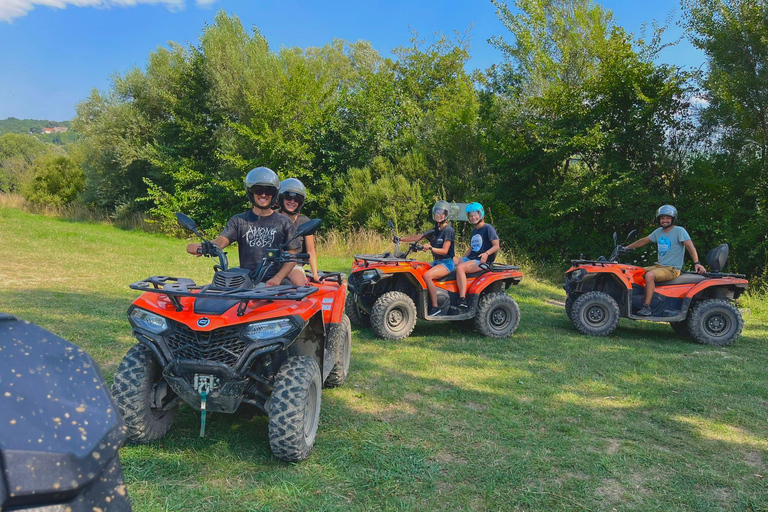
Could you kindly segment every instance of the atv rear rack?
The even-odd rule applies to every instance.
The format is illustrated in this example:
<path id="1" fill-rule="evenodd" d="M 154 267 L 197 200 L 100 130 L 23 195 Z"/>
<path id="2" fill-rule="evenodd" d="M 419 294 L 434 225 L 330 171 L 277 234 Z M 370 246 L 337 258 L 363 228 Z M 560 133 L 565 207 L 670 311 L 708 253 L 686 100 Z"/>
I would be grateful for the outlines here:
<path id="1" fill-rule="evenodd" d="M 400 258 L 393 256 L 384 256 L 390 253 L 383 253 L 385 254 L 369 255 L 354 255 L 355 264 L 359 265 L 364 262 L 366 267 L 369 262 L 390 263 L 409 263 L 421 260 L 419 260 L 404 258 Z"/>
<path id="2" fill-rule="evenodd" d="M 184 297 L 239 301 L 238 316 L 242 316 L 249 302 L 259 300 L 265 300 L 270 302 L 278 300 L 301 300 L 318 291 L 317 287 L 307 286 L 281 285 L 270 287 L 261 287 L 253 289 L 233 289 L 209 288 L 202 292 L 204 286 L 197 285 L 192 279 L 163 276 L 152 276 L 144 280 L 133 283 L 128 286 L 132 289 L 167 296 L 177 311 L 182 311 L 183 307 L 179 298 Z"/>
<path id="3" fill-rule="evenodd" d="M 580 259 L 578 260 L 571 260 L 572 265 L 575 266 L 586 264 L 590 264 L 602 266 L 611 265 L 616 265 L 620 263 L 616 261 L 611 261 L 606 259 L 602 260 L 590 260 Z"/>

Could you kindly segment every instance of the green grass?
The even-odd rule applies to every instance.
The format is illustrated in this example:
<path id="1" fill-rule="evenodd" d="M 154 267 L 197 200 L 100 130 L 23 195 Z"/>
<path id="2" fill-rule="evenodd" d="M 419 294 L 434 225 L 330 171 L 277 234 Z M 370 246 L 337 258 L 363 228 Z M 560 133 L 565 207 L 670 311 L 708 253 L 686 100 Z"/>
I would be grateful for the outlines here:
<path id="1" fill-rule="evenodd" d="M 489 340 L 462 326 L 418 324 L 411 338 L 397 343 L 376 339 L 364 328 L 353 331 L 353 361 L 349 379 L 343 388 L 324 390 L 320 429 L 311 458 L 299 464 L 282 463 L 271 456 L 264 417 L 243 420 L 227 415 L 212 415 L 204 439 L 198 438 L 199 414 L 185 405 L 167 438 L 146 446 L 122 448 L 121 456 L 135 511 L 176 510 L 489 510 L 768 510 L 768 349 L 768 304 L 759 295 L 742 300 L 746 324 L 742 337 L 731 348 L 706 347 L 678 339 L 667 325 L 625 321 L 608 339 L 579 336 L 556 301 L 565 298 L 559 286 L 527 279 L 512 291 L 522 310 L 519 330 L 509 340 Z M 0 310 L 30 320 L 84 347 L 100 364 L 109 381 L 126 350 L 134 343 L 124 312 L 137 294 L 126 285 L 152 274 L 187 276 L 203 283 L 210 276 L 212 261 L 193 258 L 184 253 L 185 242 L 145 233 L 121 231 L 107 225 L 74 223 L 0 207 Z M 348 270 L 352 256 L 320 259 L 322 269 Z"/>

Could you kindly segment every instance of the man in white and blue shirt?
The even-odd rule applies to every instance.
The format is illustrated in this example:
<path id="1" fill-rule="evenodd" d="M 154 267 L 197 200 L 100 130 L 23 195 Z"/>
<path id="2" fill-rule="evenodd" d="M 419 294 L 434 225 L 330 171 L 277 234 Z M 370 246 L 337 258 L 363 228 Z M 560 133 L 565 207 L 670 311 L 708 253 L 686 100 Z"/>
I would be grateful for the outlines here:
<path id="1" fill-rule="evenodd" d="M 698 259 L 697 252 L 689 235 L 685 229 L 675 225 L 678 213 L 675 207 L 671 205 L 664 205 L 657 210 L 656 217 L 659 227 L 648 236 L 640 239 L 624 247 L 624 249 L 629 250 L 643 246 L 653 242 L 657 244 L 658 254 L 658 260 L 655 265 L 645 268 L 645 294 L 643 306 L 637 311 L 637 315 L 648 316 L 652 314 L 650 306 L 655 288 L 655 283 L 672 280 L 680 276 L 686 248 L 694 261 L 695 271 L 700 274 L 706 273 L 705 269 Z"/>

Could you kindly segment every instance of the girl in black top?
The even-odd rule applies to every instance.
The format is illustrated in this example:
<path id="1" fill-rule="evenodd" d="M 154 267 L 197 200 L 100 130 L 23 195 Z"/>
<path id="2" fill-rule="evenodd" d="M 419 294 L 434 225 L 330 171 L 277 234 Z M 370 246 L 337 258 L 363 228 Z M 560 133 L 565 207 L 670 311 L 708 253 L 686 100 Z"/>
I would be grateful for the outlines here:
<path id="1" fill-rule="evenodd" d="M 301 214 L 301 209 L 306 198 L 306 190 L 303 184 L 300 180 L 293 178 L 289 178 L 281 182 L 278 203 L 281 213 L 289 218 L 297 228 L 304 223 L 310 220 L 307 216 Z M 300 252 L 309 254 L 309 263 L 313 281 L 318 282 L 319 280 L 316 249 L 314 235 L 307 235 L 298 239 L 301 244 Z M 299 286 L 303 286 L 307 284 L 307 278 L 304 269 L 302 265 L 297 264 L 288 276 L 293 284 Z"/>
<path id="2" fill-rule="evenodd" d="M 466 206 L 467 220 L 474 225 L 470 241 L 470 247 L 458 263 L 456 269 L 456 277 L 459 296 L 458 305 L 460 313 L 465 312 L 468 307 L 466 299 L 467 278 L 466 274 L 480 271 L 480 263 L 492 263 L 495 259 L 496 254 L 500 248 L 500 242 L 494 227 L 484 222 L 484 209 L 479 203 L 473 202 Z"/>
<path id="3" fill-rule="evenodd" d="M 444 277 L 452 272 L 455 267 L 454 261 L 455 251 L 455 231 L 448 223 L 449 204 L 444 201 L 439 201 L 432 207 L 432 215 L 435 222 L 435 228 L 428 231 L 421 235 L 417 235 L 401 238 L 403 242 L 415 242 L 425 238 L 429 241 L 424 246 L 424 250 L 431 250 L 434 260 L 430 269 L 423 276 L 427 286 L 430 301 L 429 316 L 436 316 L 442 313 L 437 304 L 437 290 L 432 280 Z"/>

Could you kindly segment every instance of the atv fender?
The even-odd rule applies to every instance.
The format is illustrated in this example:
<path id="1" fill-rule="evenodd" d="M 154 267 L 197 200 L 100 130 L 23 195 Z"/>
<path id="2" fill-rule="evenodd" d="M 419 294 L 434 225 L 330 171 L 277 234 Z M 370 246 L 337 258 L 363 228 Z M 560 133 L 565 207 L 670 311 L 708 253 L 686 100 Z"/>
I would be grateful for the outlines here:
<path id="1" fill-rule="evenodd" d="M 712 298 L 728 300 L 736 300 L 747 288 L 747 281 L 742 279 L 726 278 L 724 279 L 710 279 L 699 283 L 689 290 L 686 294 L 686 298 L 691 298 L 694 300 L 706 298 Z"/>
<path id="2" fill-rule="evenodd" d="M 346 283 L 338 287 L 338 288 L 332 297 L 330 292 L 327 297 L 323 297 L 322 301 L 323 319 L 325 324 L 336 324 L 341 322 L 343 317 L 347 290 L 347 285 Z M 328 332 L 326 328 L 326 333 Z"/>
<path id="3" fill-rule="evenodd" d="M 482 294 L 489 291 L 502 291 L 520 283 L 522 279 L 522 272 L 519 276 L 515 275 L 510 277 L 508 273 L 494 272 L 487 272 L 475 278 L 472 284 L 467 290 L 467 294 Z"/>

